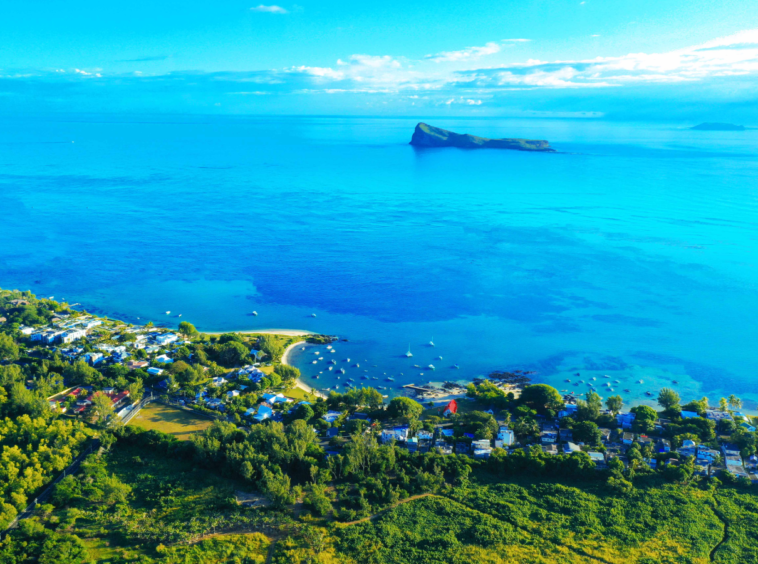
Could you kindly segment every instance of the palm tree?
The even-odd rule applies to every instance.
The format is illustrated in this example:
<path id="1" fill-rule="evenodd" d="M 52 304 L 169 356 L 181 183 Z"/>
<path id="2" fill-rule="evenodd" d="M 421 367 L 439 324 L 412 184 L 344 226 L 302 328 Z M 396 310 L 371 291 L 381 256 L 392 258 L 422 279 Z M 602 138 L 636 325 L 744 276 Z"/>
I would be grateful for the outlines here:
<path id="1" fill-rule="evenodd" d="M 734 409 L 738 409 L 742 407 L 742 401 L 737 396 L 733 394 L 729 396 L 728 401 L 729 405 Z"/>

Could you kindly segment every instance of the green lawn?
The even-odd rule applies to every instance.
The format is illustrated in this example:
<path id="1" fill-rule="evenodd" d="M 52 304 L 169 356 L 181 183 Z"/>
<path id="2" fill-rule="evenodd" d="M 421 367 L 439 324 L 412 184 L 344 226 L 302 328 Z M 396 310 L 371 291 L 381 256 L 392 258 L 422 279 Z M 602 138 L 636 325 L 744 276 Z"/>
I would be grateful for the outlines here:
<path id="1" fill-rule="evenodd" d="M 157 430 L 172 435 L 181 440 L 187 440 L 191 434 L 205 429 L 211 425 L 212 421 L 180 409 L 156 403 L 150 403 L 136 416 L 131 420 L 129 424 L 142 427 L 148 430 Z"/>

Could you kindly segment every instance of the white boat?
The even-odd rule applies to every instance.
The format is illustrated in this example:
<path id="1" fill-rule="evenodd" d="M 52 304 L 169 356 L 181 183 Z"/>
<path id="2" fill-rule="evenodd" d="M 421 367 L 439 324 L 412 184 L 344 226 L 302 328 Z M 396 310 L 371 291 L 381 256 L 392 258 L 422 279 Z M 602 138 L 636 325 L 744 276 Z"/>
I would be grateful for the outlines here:
<path id="1" fill-rule="evenodd" d="M 169 311 L 166 311 L 165 314 L 168 315 L 172 312 Z"/>
<path id="2" fill-rule="evenodd" d="M 409 346 L 407 353 L 404 355 L 408 358 L 409 358 L 413 357 L 413 353 L 412 355 L 410 348 L 410 343 Z"/>
<path id="3" fill-rule="evenodd" d="M 317 362 L 319 361 L 316 360 L 312 361 L 312 364 L 317 364 Z"/>
<path id="4" fill-rule="evenodd" d="M 327 368 L 329 369 L 327 370 L 332 371 L 333 369 L 333 367 L 331 366 Z"/>
<path id="5" fill-rule="evenodd" d="M 434 344 L 433 337 L 431 341 L 430 339 L 429 346 L 434 347 L 435 347 L 435 342 Z"/>
<path id="6" fill-rule="evenodd" d="M 454 365 L 453 366 L 454 369 L 458 369 L 460 368 L 459 365 L 456 364 Z"/>
<path id="7" fill-rule="evenodd" d="M 182 317 L 182 314 L 178 314 L 178 317 Z"/>
<path id="8" fill-rule="evenodd" d="M 429 364 L 427 368 L 427 369 L 434 370 L 435 370 L 435 368 L 433 364 Z"/>
<path id="9" fill-rule="evenodd" d="M 314 313 L 312 313 L 311 316 L 312 317 L 314 318 L 318 316 Z"/>
<path id="10" fill-rule="evenodd" d="M 253 311 L 252 314 L 254 316 L 258 316 L 258 312 L 257 311 Z"/>

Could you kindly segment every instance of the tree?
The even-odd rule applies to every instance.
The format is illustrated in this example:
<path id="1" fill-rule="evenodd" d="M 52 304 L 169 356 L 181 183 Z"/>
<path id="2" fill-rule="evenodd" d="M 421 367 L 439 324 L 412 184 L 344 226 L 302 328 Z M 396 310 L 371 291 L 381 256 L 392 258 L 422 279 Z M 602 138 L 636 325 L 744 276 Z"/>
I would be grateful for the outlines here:
<path id="1" fill-rule="evenodd" d="M 606 406 L 614 415 L 619 413 L 623 406 L 623 398 L 619 395 L 614 395 L 616 396 L 611 396 L 606 399 Z"/>
<path id="2" fill-rule="evenodd" d="M 654 409 L 645 405 L 641 405 L 632 408 L 630 411 L 635 414 L 635 418 L 633 427 L 636 432 L 648 432 L 652 431 L 658 416 Z"/>
<path id="3" fill-rule="evenodd" d="M 260 350 L 267 354 L 270 358 L 272 362 L 279 362 L 281 359 L 284 352 L 284 348 L 280 342 L 273 336 L 265 335 L 260 337 L 258 343 Z"/>
<path id="4" fill-rule="evenodd" d="M 63 370 L 63 376 L 68 384 L 91 384 L 99 382 L 102 376 L 97 370 L 91 367 L 84 360 L 79 360 L 68 366 Z"/>
<path id="5" fill-rule="evenodd" d="M 592 445 L 596 445 L 600 443 L 602 439 L 602 434 L 597 424 L 591 421 L 582 421 L 573 426 L 573 437 L 576 441 L 586 443 Z"/>
<path id="6" fill-rule="evenodd" d="M 144 392 L 144 387 L 142 381 L 138 379 L 134 382 L 128 385 L 127 389 L 129 392 L 129 396 L 131 400 L 135 403 L 139 402 L 143 396 Z"/>
<path id="7" fill-rule="evenodd" d="M 558 391 L 551 386 L 544 384 L 537 384 L 525 387 L 519 398 L 520 403 L 527 405 L 543 415 L 549 412 L 556 412 L 563 408 L 564 403 L 562 397 Z"/>
<path id="8" fill-rule="evenodd" d="M 742 400 L 737 397 L 737 396 L 733 394 L 731 395 L 730 395 L 728 399 L 728 403 L 732 408 L 736 410 L 741 408 L 742 406 Z"/>
<path id="9" fill-rule="evenodd" d="M 0 361 L 4 360 L 9 361 L 16 361 L 19 357 L 19 348 L 11 336 L 4 333 L 0 333 Z"/>
<path id="10" fill-rule="evenodd" d="M 237 341 L 230 341 L 221 346 L 220 357 L 222 363 L 228 366 L 236 366 L 242 364 L 249 356 L 249 351 L 245 345 Z"/>
<path id="11" fill-rule="evenodd" d="M 91 406 L 93 420 L 97 420 L 98 424 L 104 427 L 108 422 L 110 418 L 115 414 L 111 398 L 102 392 L 96 392 L 92 398 L 92 408 Z"/>
<path id="12" fill-rule="evenodd" d="M 58 564 L 62 563 L 71 564 L 90 564 L 93 560 L 88 553 L 85 545 L 78 536 L 56 533 L 49 534 L 42 547 L 42 551 L 38 560 L 39 564 Z"/>
<path id="13" fill-rule="evenodd" d="M 704 397 L 699 400 L 694 400 L 683 406 L 683 410 L 696 412 L 703 417 L 709 405 L 709 401 L 707 397 Z"/>
<path id="14" fill-rule="evenodd" d="M 198 331 L 193 324 L 186 321 L 181 321 L 178 327 L 179 332 L 187 337 L 193 337 L 198 335 Z"/>
<path id="15" fill-rule="evenodd" d="M 602 405 L 602 398 L 595 391 L 590 391 L 586 393 L 585 400 L 577 400 L 577 418 L 581 421 L 594 421 L 599 418 Z"/>
<path id="16" fill-rule="evenodd" d="M 659 393 L 658 398 L 658 403 L 663 409 L 668 410 L 680 404 L 680 397 L 678 393 L 674 390 L 670 388 L 662 388 Z"/>
<path id="17" fill-rule="evenodd" d="M 298 419 L 302 419 L 306 421 L 310 421 L 314 416 L 314 412 L 310 405 L 304 403 L 299 405 L 295 412 L 294 416 Z"/>
<path id="18" fill-rule="evenodd" d="M 728 410 L 728 403 L 727 399 L 722 397 L 719 401 L 719 407 L 720 411 L 725 412 Z"/>
<path id="19" fill-rule="evenodd" d="M 284 364 L 281 364 L 276 367 L 275 372 L 281 377 L 282 381 L 287 382 L 295 380 L 299 378 L 301 374 L 299 370 L 295 367 Z"/>
<path id="20" fill-rule="evenodd" d="M 423 406 L 411 398 L 404 397 L 400 396 L 392 399 L 387 409 L 387 414 L 391 417 L 409 421 L 417 419 L 423 411 Z"/>

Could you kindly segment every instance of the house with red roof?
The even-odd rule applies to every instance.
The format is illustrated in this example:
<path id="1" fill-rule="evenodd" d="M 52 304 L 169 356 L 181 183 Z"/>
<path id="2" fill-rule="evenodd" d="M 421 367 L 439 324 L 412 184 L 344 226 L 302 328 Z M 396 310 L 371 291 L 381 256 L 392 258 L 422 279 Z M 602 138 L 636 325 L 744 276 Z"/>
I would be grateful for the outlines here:
<path id="1" fill-rule="evenodd" d="M 457 401 L 453 399 L 448 403 L 443 412 L 443 416 L 447 417 L 456 414 L 458 408 Z"/>

